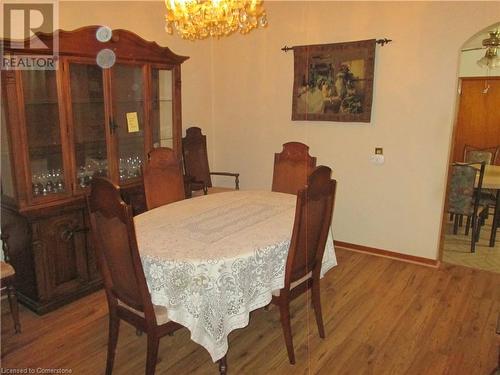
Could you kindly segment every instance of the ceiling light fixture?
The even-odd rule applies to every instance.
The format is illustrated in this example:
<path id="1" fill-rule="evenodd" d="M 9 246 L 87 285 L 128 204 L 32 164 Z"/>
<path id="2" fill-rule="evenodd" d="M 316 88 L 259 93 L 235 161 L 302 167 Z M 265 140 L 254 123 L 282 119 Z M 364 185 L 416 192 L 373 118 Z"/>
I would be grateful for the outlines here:
<path id="1" fill-rule="evenodd" d="M 229 35 L 236 31 L 245 34 L 257 27 L 265 27 L 267 23 L 266 13 L 262 4 L 262 0 L 165 0 L 167 10 L 165 30 L 172 35 L 174 28 L 182 38 L 191 40 L 225 36 Z"/>
<path id="2" fill-rule="evenodd" d="M 482 45 L 487 48 L 484 57 L 477 61 L 477 63 L 480 67 L 487 68 L 491 69 L 500 67 L 500 58 L 498 54 L 500 46 L 500 30 L 489 31 L 489 38 L 487 38 L 482 41 Z"/>

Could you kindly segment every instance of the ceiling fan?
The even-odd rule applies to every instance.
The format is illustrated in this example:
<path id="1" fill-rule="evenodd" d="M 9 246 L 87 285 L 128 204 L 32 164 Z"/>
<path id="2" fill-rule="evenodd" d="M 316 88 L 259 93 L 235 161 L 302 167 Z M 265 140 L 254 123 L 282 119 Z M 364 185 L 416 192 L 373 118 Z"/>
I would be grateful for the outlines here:
<path id="1" fill-rule="evenodd" d="M 485 49 L 486 47 L 486 52 L 484 56 L 480 59 L 477 62 L 479 66 L 489 68 L 491 69 L 500 67 L 500 58 L 499 54 L 500 44 L 500 30 L 498 29 L 493 31 L 489 31 L 489 37 L 482 41 L 482 47 L 470 48 L 462 49 L 462 52 Z"/>

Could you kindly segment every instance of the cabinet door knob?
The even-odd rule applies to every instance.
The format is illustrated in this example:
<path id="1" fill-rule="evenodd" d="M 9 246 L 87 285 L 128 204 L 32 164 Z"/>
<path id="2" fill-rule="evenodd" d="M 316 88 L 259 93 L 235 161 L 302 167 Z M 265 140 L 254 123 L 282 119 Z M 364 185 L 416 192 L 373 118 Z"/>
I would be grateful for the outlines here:
<path id="1" fill-rule="evenodd" d="M 62 231 L 60 236 L 63 241 L 70 241 L 74 234 L 74 231 L 71 229 L 64 229 L 66 230 Z"/>
<path id="2" fill-rule="evenodd" d="M 75 233 L 86 232 L 90 229 L 89 228 L 83 227 L 77 227 L 73 228 L 68 228 L 61 232 L 61 238 L 63 241 L 67 241 L 71 240 Z"/>

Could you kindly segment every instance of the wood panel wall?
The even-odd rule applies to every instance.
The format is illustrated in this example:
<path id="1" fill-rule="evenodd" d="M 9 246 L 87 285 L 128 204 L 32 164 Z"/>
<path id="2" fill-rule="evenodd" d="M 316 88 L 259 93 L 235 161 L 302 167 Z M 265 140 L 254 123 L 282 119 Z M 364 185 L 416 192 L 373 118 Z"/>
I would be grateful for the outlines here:
<path id="1" fill-rule="evenodd" d="M 500 146 L 500 77 L 480 77 L 476 78 L 461 78 L 461 92 L 459 102 L 453 161 L 463 161 L 463 153 L 465 144 L 481 148 Z"/>

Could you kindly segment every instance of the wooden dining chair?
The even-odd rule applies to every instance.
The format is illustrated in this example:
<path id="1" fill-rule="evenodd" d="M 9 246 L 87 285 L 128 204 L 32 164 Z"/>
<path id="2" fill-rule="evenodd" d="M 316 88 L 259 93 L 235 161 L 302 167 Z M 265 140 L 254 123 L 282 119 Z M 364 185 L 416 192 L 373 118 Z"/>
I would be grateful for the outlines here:
<path id="1" fill-rule="evenodd" d="M 227 172 L 211 172 L 209 166 L 207 149 L 206 136 L 202 134 L 200 127 L 191 127 L 186 130 L 186 136 L 182 140 L 182 148 L 185 172 L 188 177 L 192 178 L 191 183 L 191 191 L 198 191 L 203 190 L 205 195 L 209 190 L 214 192 L 232 190 L 232 189 L 218 187 L 213 189 L 211 176 L 215 175 L 231 177 L 235 178 L 235 190 L 239 190 L 239 173 Z"/>
<path id="2" fill-rule="evenodd" d="M 464 163 L 479 163 L 483 162 L 488 165 L 495 164 L 500 164 L 500 146 L 497 146 L 485 148 L 480 148 L 465 144 L 464 149 Z M 480 196 L 480 200 L 483 205 L 488 204 L 490 209 L 495 213 L 496 199 L 496 190 L 482 189 Z"/>
<path id="3" fill-rule="evenodd" d="M 306 185 L 308 176 L 316 165 L 316 158 L 309 155 L 308 151 L 309 147 L 303 143 L 297 142 L 288 142 L 283 145 L 283 150 L 279 153 L 275 153 L 272 187 L 272 191 L 293 194 L 295 194 Z"/>
<path id="4" fill-rule="evenodd" d="M 336 181 L 331 178 L 331 168 L 324 166 L 318 166 L 308 178 L 306 187 L 298 191 L 293 231 L 286 263 L 284 287 L 280 290 L 273 292 L 272 303 L 279 306 L 281 322 L 290 363 L 294 365 L 295 361 L 291 327 L 289 307 L 290 301 L 306 291 L 312 288 L 312 301 L 320 338 L 325 337 L 321 308 L 320 293 L 320 275 L 322 260 L 331 223 L 336 189 Z"/>
<path id="5" fill-rule="evenodd" d="M 14 323 L 14 329 L 16 334 L 21 332 L 21 326 L 19 316 L 19 312 L 16 289 L 15 288 L 15 280 L 16 274 L 14 269 L 11 264 L 8 263 L 9 259 L 8 246 L 8 240 L 9 236 L 3 232 L 1 235 L 2 244 L 2 248 L 4 256 L 5 261 L 0 261 L 0 291 L 2 296 L 7 295 L 8 300 L 10 309 Z"/>
<path id="6" fill-rule="evenodd" d="M 90 223 L 100 270 L 103 279 L 109 310 L 109 333 L 106 371 L 107 375 L 112 373 L 118 338 L 120 321 L 122 320 L 132 325 L 138 330 L 147 334 L 146 375 L 151 375 L 155 373 L 159 342 L 160 338 L 182 327 L 181 325 L 169 320 L 166 307 L 153 305 L 147 284 L 138 249 L 131 207 L 122 200 L 120 193 L 120 188 L 105 178 L 97 177 L 91 181 L 91 191 L 87 201 L 90 217 Z"/>
<path id="7" fill-rule="evenodd" d="M 120 321 L 124 320 L 141 331 L 147 333 L 147 351 L 146 374 L 154 374 L 156 365 L 159 338 L 182 327 L 176 323 L 169 321 L 166 309 L 152 304 L 137 246 L 131 207 L 121 199 L 119 187 L 108 180 L 103 178 L 94 178 L 91 183 L 91 192 L 88 200 L 91 228 L 100 269 L 103 278 L 109 310 L 109 335 L 106 374 L 112 373 L 118 337 Z"/>
<path id="8" fill-rule="evenodd" d="M 184 178 L 182 171 L 182 167 L 179 161 L 175 155 L 172 149 L 161 147 L 149 151 L 147 159 L 143 167 L 143 179 L 146 204 L 148 210 L 167 204 L 185 199 Z"/>
<path id="9" fill-rule="evenodd" d="M 471 242 L 471 252 L 475 252 L 475 248 L 476 244 L 479 239 L 481 226 L 483 224 L 488 213 L 488 206 L 482 206 L 480 197 L 485 169 L 485 163 L 481 162 L 479 171 L 474 163 L 470 164 L 454 163 L 451 168 L 451 177 L 448 190 L 447 212 L 454 215 L 454 220 L 453 233 L 457 235 L 460 217 L 467 216 L 466 231 L 467 236 L 470 227 L 472 229 Z"/>

